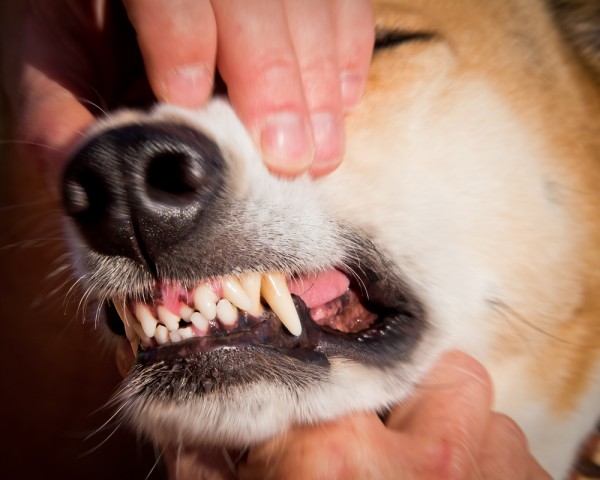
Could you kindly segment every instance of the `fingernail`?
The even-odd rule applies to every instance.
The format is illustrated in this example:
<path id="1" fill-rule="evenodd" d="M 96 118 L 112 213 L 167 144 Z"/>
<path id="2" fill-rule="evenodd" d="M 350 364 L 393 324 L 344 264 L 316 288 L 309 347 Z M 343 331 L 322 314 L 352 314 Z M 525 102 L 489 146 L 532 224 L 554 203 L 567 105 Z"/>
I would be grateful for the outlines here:
<path id="1" fill-rule="evenodd" d="M 265 162 L 273 171 L 285 175 L 296 175 L 306 170 L 312 162 L 313 152 L 310 129 L 300 115 L 294 112 L 280 112 L 268 118 L 261 132 L 261 147 L 265 156 Z"/>
<path id="2" fill-rule="evenodd" d="M 204 64 L 197 64 L 178 67 L 170 72 L 165 83 L 165 92 L 166 100 L 172 103 L 188 107 L 197 107 L 204 103 L 208 97 L 213 83 L 212 71 Z"/>
<path id="3" fill-rule="evenodd" d="M 364 84 L 363 79 L 358 74 L 350 72 L 341 73 L 341 96 L 343 105 L 348 110 L 353 109 L 361 99 L 363 94 Z"/>
<path id="4" fill-rule="evenodd" d="M 344 137 L 343 124 L 341 118 L 329 112 L 318 112 L 311 115 L 311 121 L 315 145 L 315 159 L 312 170 L 325 171 L 329 171 L 339 164 L 344 146 Z"/>

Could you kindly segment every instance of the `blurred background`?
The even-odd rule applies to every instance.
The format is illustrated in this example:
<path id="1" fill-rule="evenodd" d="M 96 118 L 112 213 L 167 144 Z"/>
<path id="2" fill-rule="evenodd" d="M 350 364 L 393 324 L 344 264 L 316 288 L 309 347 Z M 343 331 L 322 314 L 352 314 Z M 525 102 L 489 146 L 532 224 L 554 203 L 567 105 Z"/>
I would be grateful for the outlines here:
<path id="1" fill-rule="evenodd" d="M 115 409 L 105 406 L 121 380 L 117 370 L 114 354 L 103 345 L 91 321 L 83 322 L 83 313 L 77 311 L 79 292 L 75 289 L 67 301 L 67 293 L 75 281 L 66 256 L 58 202 L 51 195 L 41 176 L 26 159 L 19 157 L 18 140 L 12 131 L 8 97 L 16 93 L 1 91 L 0 96 L 0 404 L 0 479 L 126 479 L 165 478 L 161 466 L 151 471 L 156 460 L 153 449 L 123 428 L 112 423 L 102 428 Z M 4 11 L 7 1 L 0 4 L 0 22 L 4 35 L 3 42 L 11 41 L 6 28 L 8 19 Z"/>

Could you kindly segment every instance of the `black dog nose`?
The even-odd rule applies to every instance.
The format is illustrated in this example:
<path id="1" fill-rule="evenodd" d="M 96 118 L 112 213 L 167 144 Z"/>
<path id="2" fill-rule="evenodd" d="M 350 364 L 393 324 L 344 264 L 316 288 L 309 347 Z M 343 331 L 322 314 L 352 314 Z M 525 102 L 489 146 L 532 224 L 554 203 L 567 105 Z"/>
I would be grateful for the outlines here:
<path id="1" fill-rule="evenodd" d="M 174 124 L 157 123 L 144 125 L 128 125 L 103 132 L 84 145 L 72 159 L 64 174 L 63 199 L 67 214 L 72 217 L 91 248 L 102 254 L 125 256 L 152 266 L 160 255 L 189 235 L 191 229 L 197 226 L 207 212 L 207 208 L 221 187 L 225 168 L 220 150 L 214 142 L 199 132 L 188 127 Z"/>

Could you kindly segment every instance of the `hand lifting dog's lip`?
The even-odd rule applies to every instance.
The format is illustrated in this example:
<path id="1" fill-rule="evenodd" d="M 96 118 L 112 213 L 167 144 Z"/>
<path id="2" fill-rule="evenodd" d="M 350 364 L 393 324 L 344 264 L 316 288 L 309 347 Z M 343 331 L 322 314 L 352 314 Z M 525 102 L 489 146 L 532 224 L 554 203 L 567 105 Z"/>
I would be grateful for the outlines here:
<path id="1" fill-rule="evenodd" d="M 429 4 L 408 8 L 402 1 L 376 3 L 378 39 L 365 99 L 347 118 L 347 152 L 340 170 L 324 179 L 279 179 L 268 172 L 254 144 L 225 99 L 216 99 L 197 112 L 161 104 L 149 112 L 120 111 L 98 122 L 87 135 L 64 174 L 63 197 L 72 237 L 73 257 L 89 296 L 104 304 L 110 329 L 127 339 L 137 358 L 118 396 L 120 415 L 161 446 L 245 447 L 286 430 L 291 425 L 323 421 L 358 410 L 382 411 L 405 398 L 443 350 L 457 346 L 482 360 L 495 378 L 498 408 L 514 417 L 526 431 L 533 451 L 553 475 L 563 475 L 578 444 L 599 413 L 600 387 L 591 380 L 600 374 L 597 300 L 600 241 L 598 130 L 600 95 L 596 85 L 561 39 L 542 2 L 532 11 L 516 2 Z"/>

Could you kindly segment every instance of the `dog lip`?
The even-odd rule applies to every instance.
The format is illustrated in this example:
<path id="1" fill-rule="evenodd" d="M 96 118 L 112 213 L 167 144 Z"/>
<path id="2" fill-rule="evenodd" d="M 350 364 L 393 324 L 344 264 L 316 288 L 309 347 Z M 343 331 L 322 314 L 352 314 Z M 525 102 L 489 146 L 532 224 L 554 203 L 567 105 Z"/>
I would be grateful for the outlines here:
<path id="1" fill-rule="evenodd" d="M 249 328 L 221 335 L 197 336 L 174 343 L 170 343 L 139 351 L 137 358 L 139 364 L 144 365 L 160 362 L 170 362 L 196 354 L 205 354 L 217 350 L 240 349 L 258 349 L 277 350 L 284 354 L 306 361 L 328 363 L 327 357 L 317 349 L 324 331 L 318 325 L 309 319 L 309 311 L 305 304 L 298 296 L 294 295 L 293 299 L 297 310 L 303 322 L 303 330 L 300 336 L 290 335 L 277 317 L 273 312 L 265 312 L 261 318 L 261 322 Z"/>
<path id="2" fill-rule="evenodd" d="M 382 342 L 396 345 L 398 355 L 407 354 L 422 335 L 424 322 L 424 316 L 419 304 L 404 292 L 400 294 L 400 298 L 386 303 L 380 301 L 382 292 L 389 292 L 390 288 L 386 281 L 381 281 L 382 284 L 371 288 L 372 298 L 364 301 L 368 310 L 377 315 L 377 321 L 367 324 L 359 331 L 341 331 L 314 321 L 311 316 L 311 311 L 299 296 L 291 295 L 303 326 L 302 334 L 298 336 L 291 335 L 272 311 L 264 312 L 260 322 L 239 330 L 216 335 L 198 336 L 138 351 L 137 362 L 142 367 L 158 363 L 173 365 L 186 358 L 231 350 L 246 351 L 249 356 L 255 351 L 272 352 L 306 362 L 328 364 L 331 357 L 347 358 L 370 364 L 384 365 L 394 360 L 386 356 L 385 352 L 390 352 L 389 348 L 382 348 Z M 378 284 L 380 280 L 372 271 L 367 275 Z M 350 286 L 356 291 L 358 287 L 355 280 Z M 366 279 L 361 279 L 363 290 Z"/>

